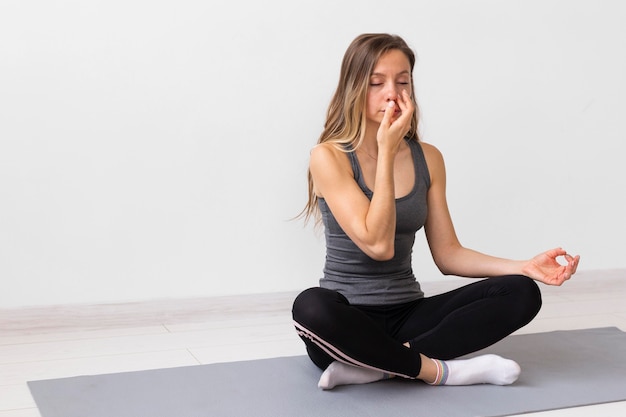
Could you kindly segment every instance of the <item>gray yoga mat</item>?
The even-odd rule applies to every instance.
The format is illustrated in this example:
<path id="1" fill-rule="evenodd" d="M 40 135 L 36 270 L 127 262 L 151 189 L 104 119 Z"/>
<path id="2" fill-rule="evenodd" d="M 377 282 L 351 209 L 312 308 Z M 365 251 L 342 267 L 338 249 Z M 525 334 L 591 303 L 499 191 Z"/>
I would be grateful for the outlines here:
<path id="1" fill-rule="evenodd" d="M 432 387 L 421 382 L 395 379 L 370 384 L 338 387 L 331 391 L 323 391 L 315 387 L 321 372 L 304 356 L 289 357 L 164 369 L 37 381 L 28 382 L 29 387 L 43 417 L 221 417 L 225 416 L 282 417 L 333 416 L 350 417 L 404 415 L 437 416 L 499 416 L 626 400 L 626 334 L 615 327 L 511 336 L 485 350 L 516 360 L 523 367 L 520 379 L 513 385 L 504 387 L 485 385 L 458 387 Z"/>

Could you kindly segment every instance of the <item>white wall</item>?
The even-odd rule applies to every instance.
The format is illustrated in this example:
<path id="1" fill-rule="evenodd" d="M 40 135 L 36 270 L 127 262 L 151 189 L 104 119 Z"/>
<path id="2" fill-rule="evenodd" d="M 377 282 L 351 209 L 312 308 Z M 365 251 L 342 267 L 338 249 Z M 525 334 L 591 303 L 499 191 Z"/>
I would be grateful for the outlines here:
<path id="1" fill-rule="evenodd" d="M 416 81 L 423 118 L 423 138 L 443 150 L 448 166 L 450 207 L 463 244 L 501 256 L 526 257 L 559 244 L 583 256 L 582 269 L 626 268 L 624 253 L 626 170 L 624 166 L 626 95 L 626 11 L 620 0 L 444 1 L 294 1 L 108 0 L 2 0 L 0 8 L 0 308 L 67 303 L 88 303 L 295 290 L 317 284 L 323 262 L 323 242 L 311 229 L 287 220 L 302 208 L 306 195 L 305 176 L 308 152 L 320 133 L 325 110 L 337 81 L 340 60 L 351 39 L 362 32 L 390 32 L 402 35 L 418 52 Z M 422 280 L 439 279 L 420 234 L 416 247 L 415 271 Z"/>

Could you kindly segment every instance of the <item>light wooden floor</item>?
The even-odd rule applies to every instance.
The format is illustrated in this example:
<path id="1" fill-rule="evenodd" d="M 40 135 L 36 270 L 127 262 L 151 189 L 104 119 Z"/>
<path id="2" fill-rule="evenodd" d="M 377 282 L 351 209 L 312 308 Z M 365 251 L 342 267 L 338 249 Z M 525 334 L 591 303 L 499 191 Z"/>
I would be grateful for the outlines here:
<path id="1" fill-rule="evenodd" d="M 97 306 L 66 306 L 36 309 L 0 310 L 0 417 L 40 417 L 25 381 L 73 376 L 182 366 L 239 360 L 304 354 L 303 345 L 293 330 L 290 320 L 290 309 L 295 293 L 274 294 Z M 555 330 L 616 326 L 626 331 L 626 270 L 582 271 L 564 286 L 558 288 L 542 286 L 544 305 L 538 317 L 518 333 L 530 333 Z M 525 415 L 536 416 L 626 416 L 626 402 Z M 422 285 L 429 296 L 453 288 L 470 281 L 443 277 L 439 282 L 427 282 Z"/>

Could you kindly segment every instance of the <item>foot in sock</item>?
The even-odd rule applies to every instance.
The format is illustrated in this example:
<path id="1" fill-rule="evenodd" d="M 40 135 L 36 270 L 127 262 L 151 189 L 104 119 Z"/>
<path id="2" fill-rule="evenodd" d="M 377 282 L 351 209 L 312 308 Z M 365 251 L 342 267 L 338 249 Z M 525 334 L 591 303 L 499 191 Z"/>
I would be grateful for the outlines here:
<path id="1" fill-rule="evenodd" d="M 318 387 L 328 391 L 339 385 L 354 384 L 364 384 L 388 378 L 387 374 L 377 370 L 353 366 L 336 361 L 333 361 L 321 375 L 318 385 Z"/>
<path id="2" fill-rule="evenodd" d="M 445 361 L 433 360 L 438 368 L 437 378 L 431 385 L 467 385 L 482 384 L 505 385 L 511 384 L 517 380 L 521 371 L 520 366 L 514 361 L 490 354 L 480 356 L 464 360 L 455 360 Z"/>

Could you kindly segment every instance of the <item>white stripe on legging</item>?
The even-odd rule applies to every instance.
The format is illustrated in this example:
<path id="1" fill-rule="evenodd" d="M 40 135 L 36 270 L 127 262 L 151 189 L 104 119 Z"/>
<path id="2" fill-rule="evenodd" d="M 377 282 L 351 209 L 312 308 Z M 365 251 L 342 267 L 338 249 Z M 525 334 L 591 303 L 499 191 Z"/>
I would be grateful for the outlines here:
<path id="1" fill-rule="evenodd" d="M 298 330 L 298 334 L 309 339 L 335 360 L 353 366 L 376 370 L 385 373 L 409 379 L 417 379 L 414 377 L 378 368 L 361 362 L 345 354 L 331 344 L 327 342 L 294 320 L 294 325 Z"/>

